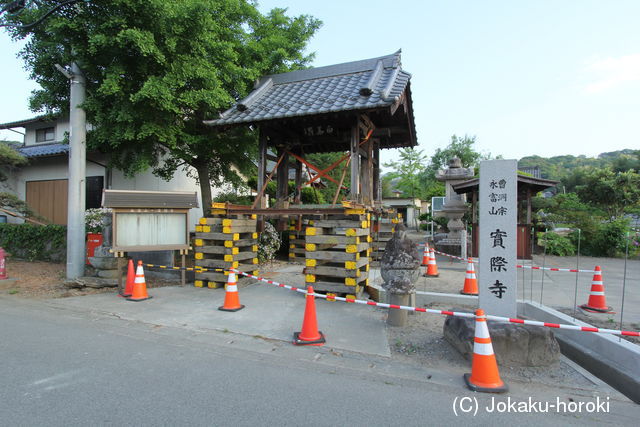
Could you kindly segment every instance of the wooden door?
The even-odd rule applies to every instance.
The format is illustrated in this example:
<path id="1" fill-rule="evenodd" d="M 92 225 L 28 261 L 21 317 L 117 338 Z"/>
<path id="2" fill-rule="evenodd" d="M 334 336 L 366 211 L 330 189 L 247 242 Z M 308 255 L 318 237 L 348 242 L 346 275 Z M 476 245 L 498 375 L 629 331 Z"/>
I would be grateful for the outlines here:
<path id="1" fill-rule="evenodd" d="M 58 180 L 32 181 L 26 182 L 26 203 L 38 214 L 55 224 L 63 225 L 67 225 L 68 182 L 65 178 Z"/>

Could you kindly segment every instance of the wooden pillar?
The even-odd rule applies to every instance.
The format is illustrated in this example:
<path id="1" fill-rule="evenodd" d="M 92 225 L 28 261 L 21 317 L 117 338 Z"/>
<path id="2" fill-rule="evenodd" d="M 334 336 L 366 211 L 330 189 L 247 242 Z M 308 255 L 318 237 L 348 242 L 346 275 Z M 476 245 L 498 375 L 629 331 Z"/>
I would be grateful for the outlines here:
<path id="1" fill-rule="evenodd" d="M 267 139 L 265 134 L 262 128 L 260 128 L 259 145 L 258 171 L 257 182 L 257 192 L 261 191 L 265 181 L 266 175 L 267 145 Z M 257 207 L 262 209 L 266 207 L 266 198 L 263 194 Z"/>
<path id="2" fill-rule="evenodd" d="M 532 216 L 531 195 L 531 189 L 527 187 L 526 200 L 527 211 L 526 214 L 526 224 L 532 224 Z"/>
<path id="3" fill-rule="evenodd" d="M 352 128 L 351 133 L 351 145 L 350 149 L 351 159 L 350 165 L 351 167 L 351 171 L 350 192 L 349 199 L 355 201 L 360 201 L 360 166 L 359 143 L 359 129 L 357 121 Z"/>
<path id="4" fill-rule="evenodd" d="M 300 161 L 296 161 L 295 168 L 295 193 L 294 202 L 295 204 L 299 204 L 301 203 L 302 183 L 302 164 Z"/>
<path id="5" fill-rule="evenodd" d="M 283 156 L 277 170 L 276 204 L 276 206 L 282 208 L 286 207 L 285 202 L 288 196 L 288 177 L 289 163 L 288 154 L 286 154 L 282 148 L 278 148 L 277 153 L 278 158 Z"/>
<path id="6" fill-rule="evenodd" d="M 381 202 L 382 198 L 382 186 L 380 180 L 380 155 L 379 140 L 375 140 L 374 145 L 373 153 L 374 157 L 373 176 L 373 187 L 374 201 Z"/>

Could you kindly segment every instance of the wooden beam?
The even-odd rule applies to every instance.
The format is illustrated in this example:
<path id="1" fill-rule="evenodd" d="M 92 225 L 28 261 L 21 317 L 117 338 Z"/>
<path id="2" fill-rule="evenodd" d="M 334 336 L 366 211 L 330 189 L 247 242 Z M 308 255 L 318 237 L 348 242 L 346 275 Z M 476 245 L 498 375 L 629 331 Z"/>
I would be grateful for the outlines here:
<path id="1" fill-rule="evenodd" d="M 373 158 L 374 162 L 373 173 L 373 190 L 374 198 L 376 202 L 380 202 L 382 200 L 380 176 L 380 155 L 379 140 L 375 139 L 374 141 Z"/>
<path id="2" fill-rule="evenodd" d="M 295 204 L 299 204 L 301 203 L 302 185 L 302 163 L 298 161 L 296 162 L 295 171 L 295 193 L 294 202 Z"/>
<path id="3" fill-rule="evenodd" d="M 351 156 L 351 171 L 350 194 L 349 199 L 360 202 L 360 170 L 359 141 L 359 118 L 352 128 L 350 156 Z"/>
<path id="4" fill-rule="evenodd" d="M 255 207 L 266 187 L 265 182 L 266 169 L 267 153 L 267 137 L 265 133 L 262 128 L 260 129 L 259 144 L 258 174 L 257 181 L 257 191 L 259 191 L 255 200 L 252 207 Z M 266 208 L 266 199 L 261 198 L 259 208 Z"/>
<path id="5" fill-rule="evenodd" d="M 276 200 L 276 206 L 281 207 L 285 207 L 283 203 L 287 200 L 288 194 L 288 173 L 289 169 L 288 160 L 288 153 L 285 149 L 278 148 L 278 152 L 279 156 L 282 160 L 277 166 L 277 177 Z"/>

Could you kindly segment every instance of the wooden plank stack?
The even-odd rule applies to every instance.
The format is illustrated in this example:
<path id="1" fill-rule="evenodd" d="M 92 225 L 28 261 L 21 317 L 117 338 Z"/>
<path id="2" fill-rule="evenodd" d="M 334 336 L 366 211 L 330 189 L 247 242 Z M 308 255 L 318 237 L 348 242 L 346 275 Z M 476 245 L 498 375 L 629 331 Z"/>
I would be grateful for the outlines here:
<path id="1" fill-rule="evenodd" d="M 257 266 L 258 262 L 257 252 L 258 246 L 257 220 L 255 215 L 225 215 L 225 210 L 212 217 L 201 218 L 196 228 L 195 243 L 195 265 L 211 271 L 195 271 L 195 287 L 202 287 L 216 288 L 223 287 L 227 280 L 228 271 L 214 271 L 218 269 L 226 269 L 233 268 L 256 275 L 258 274 Z M 216 202 L 212 211 L 216 213 Z"/>
<path id="2" fill-rule="evenodd" d="M 354 298 L 361 294 L 368 281 L 371 248 L 370 225 L 370 214 L 363 208 L 353 208 L 347 203 L 344 215 L 324 215 L 319 219 L 309 220 L 305 230 L 305 279 L 306 285 L 312 285 L 316 291 L 345 294 Z"/>

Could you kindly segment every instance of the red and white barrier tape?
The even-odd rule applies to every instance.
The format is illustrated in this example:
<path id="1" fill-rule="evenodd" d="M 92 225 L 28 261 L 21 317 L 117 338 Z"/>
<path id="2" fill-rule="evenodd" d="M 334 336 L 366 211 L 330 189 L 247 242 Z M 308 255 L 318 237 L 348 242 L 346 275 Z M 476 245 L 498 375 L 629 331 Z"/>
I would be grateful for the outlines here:
<path id="1" fill-rule="evenodd" d="M 460 317 L 475 318 L 475 314 L 471 313 L 458 312 L 406 306 L 380 303 L 373 301 L 361 300 L 324 294 L 314 293 L 313 296 L 325 299 L 329 301 L 339 301 L 378 307 L 436 314 Z M 604 333 L 618 335 L 640 337 L 640 332 L 619 330 L 603 329 L 592 327 L 584 327 L 572 325 L 551 323 L 487 315 L 486 319 L 496 321 L 547 327 L 560 329 L 564 329 L 588 332 Z M 283 284 L 278 282 L 260 277 L 234 269 L 230 269 L 229 271 L 267 283 L 276 286 L 305 294 L 307 293 L 306 289 Z"/>
<path id="2" fill-rule="evenodd" d="M 517 268 L 531 269 L 536 270 L 542 270 L 564 272 L 585 273 L 596 274 L 595 270 L 570 269 L 557 268 L 543 267 L 532 266 L 522 265 L 516 265 Z M 468 259 L 445 253 L 434 249 L 434 252 L 441 255 L 462 261 L 468 262 Z M 475 263 L 480 262 L 476 259 L 471 259 Z M 425 244 L 418 244 L 418 246 L 425 246 Z"/>

